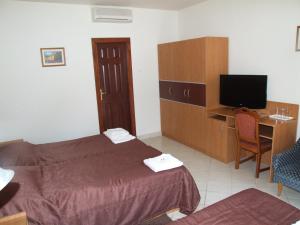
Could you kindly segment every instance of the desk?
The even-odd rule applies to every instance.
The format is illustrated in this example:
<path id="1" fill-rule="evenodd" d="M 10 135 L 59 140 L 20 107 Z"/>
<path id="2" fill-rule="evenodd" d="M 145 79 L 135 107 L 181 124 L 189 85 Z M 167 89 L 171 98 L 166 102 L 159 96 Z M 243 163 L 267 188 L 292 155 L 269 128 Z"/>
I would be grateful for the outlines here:
<path id="1" fill-rule="evenodd" d="M 258 112 L 261 116 L 259 123 L 260 136 L 267 138 L 272 140 L 272 150 L 264 154 L 262 158 L 262 163 L 267 164 L 271 166 L 270 175 L 270 179 L 272 179 L 272 156 L 275 154 L 285 150 L 295 144 L 298 118 L 298 105 L 294 104 L 275 102 L 270 102 L 268 101 L 266 109 L 262 110 L 258 110 Z M 233 108 L 223 107 L 213 109 L 208 111 L 208 141 L 207 145 L 208 149 L 208 154 L 213 157 L 226 163 L 233 161 L 235 158 L 235 154 L 237 150 L 237 142 L 235 132 L 235 114 Z M 287 121 L 274 120 L 269 118 L 269 115 L 275 112 L 275 107 L 288 107 L 289 113 L 294 119 Z"/>

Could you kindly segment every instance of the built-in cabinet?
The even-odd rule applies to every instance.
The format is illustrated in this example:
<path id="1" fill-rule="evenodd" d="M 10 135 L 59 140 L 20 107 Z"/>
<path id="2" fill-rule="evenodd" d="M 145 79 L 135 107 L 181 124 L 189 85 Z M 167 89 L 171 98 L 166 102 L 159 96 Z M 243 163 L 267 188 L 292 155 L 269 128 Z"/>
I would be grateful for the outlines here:
<path id="1" fill-rule="evenodd" d="M 209 154 L 210 156 L 226 163 L 234 160 L 237 147 L 236 136 L 234 126 L 235 121 L 231 118 L 227 118 L 217 114 L 215 115 L 213 114 L 208 117 L 207 123 L 207 144 L 208 142 L 207 148 L 210 149 Z"/>
<path id="2" fill-rule="evenodd" d="M 211 155 L 211 153 L 207 145 L 208 131 L 208 121 L 207 112 L 208 110 L 219 106 L 219 74 L 227 74 L 228 70 L 228 39 L 221 37 L 205 37 L 200 38 L 169 43 L 161 44 L 158 47 L 160 90 L 161 122 L 162 134 L 201 151 Z"/>
<path id="3" fill-rule="evenodd" d="M 221 107 L 219 104 L 219 74 L 228 74 L 228 39 L 221 37 L 205 37 L 190 40 L 161 44 L 158 46 L 160 99 L 161 115 L 161 124 L 162 134 L 190 146 L 226 163 L 233 160 L 237 149 L 237 144 L 235 132 L 235 116 L 233 108 Z M 272 140 L 272 152 L 264 154 L 262 162 L 272 165 L 272 155 L 282 151 L 294 144 L 296 136 L 299 105 L 268 101 L 266 109 L 257 111 L 261 116 L 259 123 L 260 125 L 260 136 Z M 276 112 L 278 108 L 287 108 L 293 119 L 289 121 L 272 120 L 267 116 Z"/>
<path id="4" fill-rule="evenodd" d="M 207 114 L 205 109 L 191 104 L 183 104 L 172 101 L 161 99 L 160 103 L 161 105 L 161 121 L 164 121 L 161 123 L 162 135 L 166 136 L 176 140 L 189 146 L 204 151 L 206 147 L 206 133 L 205 126 Z"/>

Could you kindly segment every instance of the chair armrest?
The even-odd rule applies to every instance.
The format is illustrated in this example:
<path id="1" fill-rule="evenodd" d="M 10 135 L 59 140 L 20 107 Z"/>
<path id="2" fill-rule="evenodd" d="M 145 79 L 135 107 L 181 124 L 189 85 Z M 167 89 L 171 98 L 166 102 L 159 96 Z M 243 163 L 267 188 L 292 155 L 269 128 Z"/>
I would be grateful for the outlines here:
<path id="1" fill-rule="evenodd" d="M 275 170 L 285 165 L 293 163 L 298 162 L 300 161 L 300 141 L 298 140 L 296 144 L 291 148 L 284 152 L 277 154 L 273 156 L 273 167 Z"/>

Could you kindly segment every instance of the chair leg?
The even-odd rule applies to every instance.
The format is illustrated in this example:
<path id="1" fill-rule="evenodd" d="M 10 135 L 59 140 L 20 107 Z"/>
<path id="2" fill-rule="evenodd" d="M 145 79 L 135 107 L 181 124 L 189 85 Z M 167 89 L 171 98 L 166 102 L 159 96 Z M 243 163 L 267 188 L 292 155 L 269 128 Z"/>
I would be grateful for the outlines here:
<path id="1" fill-rule="evenodd" d="M 240 148 L 237 149 L 237 150 L 235 162 L 235 169 L 239 169 L 240 159 Z"/>
<path id="2" fill-rule="evenodd" d="M 282 192 L 283 188 L 283 184 L 280 182 L 278 182 L 278 191 L 277 195 L 280 196 Z"/>
<path id="3" fill-rule="evenodd" d="M 258 178 L 259 178 L 260 167 L 261 161 L 261 154 L 259 153 L 257 154 L 256 155 L 256 173 L 255 177 Z"/>

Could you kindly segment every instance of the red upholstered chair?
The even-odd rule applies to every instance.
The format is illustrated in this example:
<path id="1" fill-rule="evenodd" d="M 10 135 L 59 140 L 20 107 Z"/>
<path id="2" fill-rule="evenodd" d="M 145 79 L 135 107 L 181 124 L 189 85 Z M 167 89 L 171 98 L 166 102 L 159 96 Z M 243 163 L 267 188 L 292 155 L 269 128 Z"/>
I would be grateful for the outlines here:
<path id="1" fill-rule="evenodd" d="M 250 111 L 246 108 L 242 108 L 237 110 L 236 109 L 235 125 L 236 129 L 236 133 L 238 144 L 238 149 L 236 155 L 235 168 L 239 170 L 239 164 L 248 161 L 248 160 L 256 158 L 256 178 L 258 178 L 260 172 L 270 169 L 270 167 L 265 168 L 261 169 L 260 167 L 262 154 L 266 152 L 271 150 L 272 146 L 272 142 L 270 139 L 259 137 L 259 115 L 255 112 Z M 249 152 L 253 153 L 253 155 L 241 160 L 240 157 L 241 150 L 245 150 Z"/>

